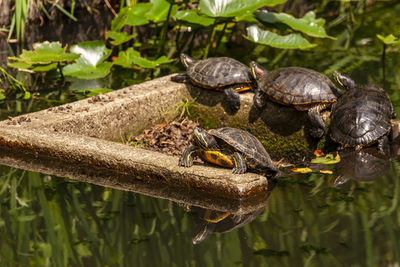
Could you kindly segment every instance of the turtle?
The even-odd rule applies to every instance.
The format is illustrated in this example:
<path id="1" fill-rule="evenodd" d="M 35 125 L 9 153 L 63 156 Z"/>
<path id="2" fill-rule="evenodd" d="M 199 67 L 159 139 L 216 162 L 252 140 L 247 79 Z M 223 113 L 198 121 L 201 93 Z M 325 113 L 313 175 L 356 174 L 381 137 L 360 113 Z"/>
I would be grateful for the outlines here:
<path id="1" fill-rule="evenodd" d="M 332 107 L 331 118 L 331 139 L 341 145 L 341 147 L 354 147 L 357 151 L 363 147 L 378 143 L 378 148 L 383 154 L 383 149 L 389 138 L 394 139 L 397 135 L 398 130 L 392 132 L 392 127 L 391 120 L 396 117 L 393 106 L 388 95 L 383 89 L 373 85 L 358 85 L 348 76 L 335 71 L 333 74 L 334 80 L 347 90 Z"/>
<path id="2" fill-rule="evenodd" d="M 213 57 L 202 60 L 196 60 L 183 53 L 180 56 L 182 63 L 187 70 L 185 74 L 178 75 L 172 77 L 172 80 L 176 82 L 185 82 L 189 81 L 193 84 L 202 88 L 214 90 L 223 92 L 229 106 L 233 111 L 237 111 L 240 107 L 240 101 L 239 92 L 241 92 L 254 89 L 256 83 L 250 72 L 249 67 L 242 63 L 232 58 L 226 57 Z"/>
<path id="3" fill-rule="evenodd" d="M 232 168 L 232 173 L 239 174 L 245 173 L 249 169 L 262 174 L 266 175 L 270 174 L 274 176 L 278 172 L 278 168 L 274 165 L 269 155 L 259 140 L 255 136 L 248 132 L 237 128 L 225 127 L 208 130 L 198 127 L 193 130 L 193 146 L 186 148 L 180 157 L 178 165 L 186 167 L 193 166 L 193 157 L 198 156 L 203 160 L 223 167 Z"/>
<path id="4" fill-rule="evenodd" d="M 327 76 L 311 69 L 299 67 L 292 67 L 280 68 L 269 72 L 257 63 L 253 61 L 250 66 L 251 72 L 253 76 L 256 80 L 258 85 L 253 99 L 253 103 L 256 108 L 260 110 L 265 106 L 267 99 L 280 104 L 291 106 L 300 111 L 308 111 L 308 116 L 311 122 L 310 135 L 315 138 L 320 138 L 324 134 L 325 128 L 325 124 L 320 114 L 321 110 L 328 108 L 334 103 L 341 94 L 341 92 Z"/>
<path id="5" fill-rule="evenodd" d="M 387 153 L 383 155 L 378 151 L 376 147 L 369 147 L 360 150 L 356 150 L 349 148 L 338 151 L 341 159 L 336 165 L 338 175 L 335 179 L 331 180 L 331 184 L 333 187 L 337 187 L 351 180 L 364 181 L 372 181 L 386 175 L 390 168 L 390 163 L 392 158 L 397 155 L 397 148 Z M 389 150 L 392 150 L 391 146 Z"/>

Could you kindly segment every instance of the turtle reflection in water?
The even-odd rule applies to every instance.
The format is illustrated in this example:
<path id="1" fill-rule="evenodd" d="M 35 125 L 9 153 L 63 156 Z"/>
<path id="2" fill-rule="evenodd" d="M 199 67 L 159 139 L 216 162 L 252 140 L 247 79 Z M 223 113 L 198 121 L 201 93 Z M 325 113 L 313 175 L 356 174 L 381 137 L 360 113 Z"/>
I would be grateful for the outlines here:
<path id="1" fill-rule="evenodd" d="M 264 207 L 252 212 L 246 214 L 238 215 L 231 214 L 228 212 L 219 211 L 192 206 L 187 209 L 192 215 L 196 226 L 194 234 L 192 240 L 193 244 L 197 244 L 201 242 L 206 239 L 209 235 L 219 233 L 225 233 L 244 226 L 252 221 L 259 215 L 264 211 Z"/>
<path id="2" fill-rule="evenodd" d="M 263 146 L 257 138 L 248 132 L 239 129 L 228 127 L 213 129 L 207 131 L 196 126 L 193 133 L 193 141 L 194 145 L 185 150 L 179 160 L 178 165 L 186 167 L 193 166 L 193 157 L 198 156 L 203 160 L 223 167 L 232 168 L 232 173 L 239 174 L 245 173 L 249 169 L 264 175 L 269 174 L 274 175 L 278 172 L 278 168 L 274 165 L 269 155 Z"/>
<path id="3" fill-rule="evenodd" d="M 191 83 L 202 88 L 223 92 L 225 96 L 228 105 L 234 112 L 240 108 L 240 101 L 239 92 L 241 92 L 253 89 L 256 85 L 248 66 L 234 59 L 226 57 L 215 57 L 202 60 L 196 60 L 182 53 L 181 56 L 181 61 L 187 70 L 186 74 L 183 74 L 172 77 L 172 80 L 176 82 L 185 82 L 189 80 Z"/>
<path id="4" fill-rule="evenodd" d="M 397 155 L 398 143 L 391 143 L 390 146 L 386 146 L 385 153 L 383 154 L 375 147 L 366 148 L 359 150 L 350 149 L 338 150 L 341 160 L 336 166 L 338 175 L 331 183 L 332 186 L 337 187 L 351 180 L 364 181 L 372 181 L 381 177 L 387 174 L 389 170 L 391 160 Z"/>

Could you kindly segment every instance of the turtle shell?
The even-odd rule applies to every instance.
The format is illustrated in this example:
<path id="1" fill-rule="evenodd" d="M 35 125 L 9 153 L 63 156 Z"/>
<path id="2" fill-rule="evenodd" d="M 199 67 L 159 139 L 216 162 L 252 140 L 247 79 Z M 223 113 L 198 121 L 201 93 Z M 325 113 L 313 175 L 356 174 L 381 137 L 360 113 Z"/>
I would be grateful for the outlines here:
<path id="1" fill-rule="evenodd" d="M 270 99 L 275 102 L 286 105 L 293 105 L 299 109 L 306 109 L 311 107 L 316 104 L 325 103 L 331 103 L 335 102 L 338 96 L 338 90 L 328 77 L 320 73 L 310 69 L 298 67 L 289 67 L 285 68 L 280 68 L 265 74 L 258 82 L 259 89 Z"/>
<path id="2" fill-rule="evenodd" d="M 248 132 L 239 129 L 228 127 L 222 127 L 224 128 L 212 129 L 207 132 L 218 139 L 216 140 L 219 142 L 223 141 L 224 144 L 221 145 L 222 149 L 228 150 L 231 148 L 243 154 L 245 160 L 248 167 L 254 170 L 257 170 L 261 172 L 268 171 L 277 171 L 278 169 L 273 163 L 268 153 L 263 146 L 259 140 L 254 136 Z"/>
<path id="3" fill-rule="evenodd" d="M 200 60 L 196 61 L 188 66 L 187 70 L 187 74 L 192 82 L 197 85 L 204 88 L 209 88 L 219 90 L 223 90 L 223 87 L 230 85 L 239 84 L 250 86 L 254 82 L 250 72 L 249 67 L 238 61 L 234 59 L 226 57 L 217 57 L 213 58 L 209 58 L 204 60 Z"/>
<path id="4" fill-rule="evenodd" d="M 391 120 L 394 116 L 394 110 L 388 95 L 383 89 L 373 86 L 355 86 L 357 87 L 348 91 L 332 106 L 331 121 L 331 136 L 333 140 L 345 146 L 352 147 L 361 146 L 365 146 L 375 142 L 381 137 L 389 133 L 391 129 Z"/>

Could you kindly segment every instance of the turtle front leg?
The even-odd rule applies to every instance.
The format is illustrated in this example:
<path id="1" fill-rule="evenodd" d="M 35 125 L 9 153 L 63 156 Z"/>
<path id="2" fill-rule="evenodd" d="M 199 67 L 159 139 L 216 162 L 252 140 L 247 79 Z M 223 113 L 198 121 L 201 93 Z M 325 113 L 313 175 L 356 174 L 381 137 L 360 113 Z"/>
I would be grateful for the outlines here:
<path id="1" fill-rule="evenodd" d="M 323 136 L 325 128 L 325 124 L 320 114 L 320 109 L 319 105 L 308 110 L 308 115 L 311 123 L 310 134 L 313 138 L 320 138 Z"/>
<path id="2" fill-rule="evenodd" d="M 178 166 L 189 167 L 191 167 L 193 164 L 193 159 L 196 155 L 197 157 L 197 152 L 199 149 L 200 148 L 196 146 L 192 146 L 188 148 L 184 150 L 184 151 L 179 159 Z"/>
<path id="3" fill-rule="evenodd" d="M 239 93 L 235 90 L 235 87 L 228 87 L 224 89 L 224 92 L 223 92 L 227 102 L 231 110 L 235 111 L 239 110 L 240 106 L 240 97 Z"/>
<path id="4" fill-rule="evenodd" d="M 171 76 L 171 81 L 175 82 L 184 83 L 189 82 L 190 80 L 187 74 L 185 73 L 181 74 L 179 74 L 172 77 Z"/>
<path id="5" fill-rule="evenodd" d="M 382 137 L 378 140 L 378 152 L 381 154 L 385 154 L 384 149 L 388 143 L 388 138 L 386 135 Z"/>
<path id="6" fill-rule="evenodd" d="M 242 155 L 238 152 L 234 152 L 232 156 L 234 165 L 234 167 L 232 170 L 233 173 L 238 174 L 242 174 L 246 172 L 247 168 L 246 162 L 245 161 Z"/>
<path id="7" fill-rule="evenodd" d="M 253 104 L 257 110 L 262 110 L 266 104 L 266 97 L 258 88 L 255 92 L 253 99 Z"/>

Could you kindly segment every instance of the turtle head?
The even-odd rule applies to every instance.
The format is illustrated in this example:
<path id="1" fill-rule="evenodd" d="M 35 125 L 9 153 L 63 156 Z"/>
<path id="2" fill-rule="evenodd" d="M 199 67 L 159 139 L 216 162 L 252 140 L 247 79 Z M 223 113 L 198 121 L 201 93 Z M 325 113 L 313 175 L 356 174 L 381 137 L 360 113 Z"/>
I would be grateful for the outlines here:
<path id="1" fill-rule="evenodd" d="M 205 150 L 209 150 L 217 147 L 218 146 L 216 141 L 214 137 L 206 131 L 206 130 L 199 127 L 196 127 L 193 132 L 193 142 L 198 146 Z"/>
<path id="2" fill-rule="evenodd" d="M 250 64 L 250 70 L 253 77 L 256 81 L 260 80 L 268 71 L 260 65 L 254 61 L 253 60 Z"/>
<path id="3" fill-rule="evenodd" d="M 195 63 L 197 60 L 194 59 L 183 53 L 181 53 L 180 58 L 182 63 L 185 67 L 186 68 L 187 68 Z"/>
<path id="4" fill-rule="evenodd" d="M 356 85 L 354 81 L 348 76 L 340 73 L 336 71 L 333 72 L 333 77 L 336 82 L 340 85 L 346 89 L 351 89 L 356 87 Z"/>

